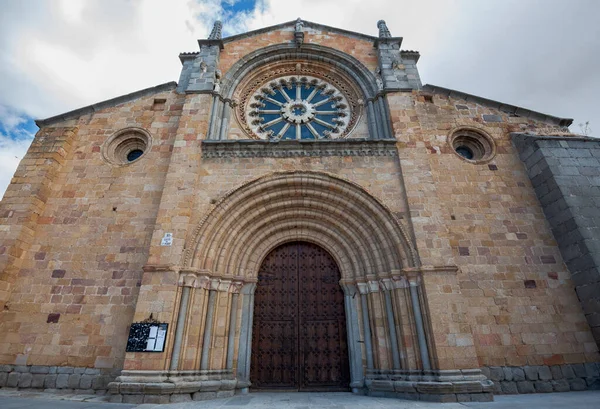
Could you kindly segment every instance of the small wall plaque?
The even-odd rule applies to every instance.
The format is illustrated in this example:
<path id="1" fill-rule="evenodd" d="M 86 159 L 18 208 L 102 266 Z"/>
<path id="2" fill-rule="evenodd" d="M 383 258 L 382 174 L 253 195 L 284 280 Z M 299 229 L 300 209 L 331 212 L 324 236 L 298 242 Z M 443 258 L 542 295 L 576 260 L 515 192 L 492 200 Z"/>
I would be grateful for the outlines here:
<path id="1" fill-rule="evenodd" d="M 172 246 L 173 238 L 173 237 L 172 233 L 165 233 L 162 239 L 161 240 L 161 246 Z"/>
<path id="2" fill-rule="evenodd" d="M 129 352 L 164 352 L 168 323 L 163 323 L 142 322 L 138 323 L 133 323 L 131 326 L 126 351 Z"/>

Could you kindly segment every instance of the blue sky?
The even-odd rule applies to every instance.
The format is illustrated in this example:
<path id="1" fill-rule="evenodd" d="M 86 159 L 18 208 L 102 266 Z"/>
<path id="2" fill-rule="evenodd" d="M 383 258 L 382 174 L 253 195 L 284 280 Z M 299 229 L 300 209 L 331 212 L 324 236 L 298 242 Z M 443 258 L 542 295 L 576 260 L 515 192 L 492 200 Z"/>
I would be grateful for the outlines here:
<path id="1" fill-rule="evenodd" d="M 600 89 L 600 26 L 596 20 L 600 13 L 600 1 L 594 0 L 305 0 L 169 0 L 81 0 L 22 0 L 0 2 L 0 197 L 36 131 L 32 118 L 45 118 L 162 83 L 178 80 L 180 69 L 178 54 L 183 51 L 197 51 L 197 38 L 206 38 L 215 20 L 223 20 L 223 34 L 227 36 L 300 18 L 331 26 L 377 36 L 376 20 L 385 19 L 393 35 L 404 37 L 403 48 L 421 51 L 418 66 L 423 82 L 454 89 L 561 117 L 575 118 L 571 131 L 580 132 L 578 124 L 589 120 L 592 132 L 600 133 L 600 112 L 597 101 Z"/>

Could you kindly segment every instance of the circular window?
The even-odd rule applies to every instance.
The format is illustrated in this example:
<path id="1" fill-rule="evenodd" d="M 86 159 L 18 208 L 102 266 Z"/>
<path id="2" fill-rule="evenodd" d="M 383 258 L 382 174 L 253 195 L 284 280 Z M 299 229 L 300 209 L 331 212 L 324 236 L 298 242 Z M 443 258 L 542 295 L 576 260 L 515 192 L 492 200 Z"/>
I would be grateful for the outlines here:
<path id="1" fill-rule="evenodd" d="M 348 100 L 336 87 L 318 78 L 307 76 L 298 77 L 294 76 L 286 76 L 270 82 L 254 92 L 246 108 L 246 114 L 251 129 L 260 139 L 277 140 L 291 140 L 337 138 L 344 134 L 349 123 L 350 113 Z"/>
<path id="2" fill-rule="evenodd" d="M 364 108 L 363 92 L 354 79 L 335 67 L 328 64 L 315 61 L 309 62 L 291 59 L 267 64 L 251 72 L 237 84 L 231 98 L 238 103 L 235 109 L 237 119 L 246 135 L 254 139 L 274 141 L 289 140 L 341 139 L 349 136 L 360 122 Z"/>
<path id="3" fill-rule="evenodd" d="M 135 149 L 133 150 L 127 154 L 127 161 L 130 162 L 131 162 L 136 160 L 144 154 L 143 150 L 139 149 Z"/>
<path id="4" fill-rule="evenodd" d="M 105 142 L 102 149 L 102 153 L 105 160 L 115 165 L 126 165 L 137 161 L 146 153 L 150 150 L 151 142 L 151 138 L 148 132 L 140 128 L 126 128 L 115 133 Z"/>
<path id="5" fill-rule="evenodd" d="M 450 133 L 448 140 L 448 142 L 452 149 L 452 151 L 462 159 L 470 162 L 477 163 L 485 162 L 490 160 L 494 157 L 496 150 L 494 141 L 488 134 L 478 129 L 472 128 L 460 128 Z"/>

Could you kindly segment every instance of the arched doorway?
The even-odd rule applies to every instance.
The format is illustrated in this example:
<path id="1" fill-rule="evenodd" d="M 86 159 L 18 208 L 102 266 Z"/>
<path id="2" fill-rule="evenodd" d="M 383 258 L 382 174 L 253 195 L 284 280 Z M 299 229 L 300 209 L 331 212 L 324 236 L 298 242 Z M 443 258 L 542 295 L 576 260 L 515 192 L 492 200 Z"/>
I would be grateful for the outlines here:
<path id="1" fill-rule="evenodd" d="M 281 389 L 305 391 L 324 390 L 348 390 L 350 379 L 343 292 L 339 284 L 340 274 L 337 264 L 330 254 L 322 248 L 312 243 L 298 241 L 281 245 L 270 252 L 260 267 L 255 297 L 252 343 L 251 382 L 254 389 Z"/>

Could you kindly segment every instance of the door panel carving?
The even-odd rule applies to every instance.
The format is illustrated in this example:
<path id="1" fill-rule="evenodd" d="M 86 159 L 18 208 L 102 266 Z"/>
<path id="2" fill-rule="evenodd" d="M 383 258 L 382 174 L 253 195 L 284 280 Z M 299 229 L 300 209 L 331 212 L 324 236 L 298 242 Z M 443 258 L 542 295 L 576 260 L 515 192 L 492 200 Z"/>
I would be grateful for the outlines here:
<path id="1" fill-rule="evenodd" d="M 251 378 L 254 388 L 272 389 L 321 390 L 347 390 L 349 382 L 349 376 L 343 293 L 338 283 L 340 277 L 338 268 L 332 257 L 323 249 L 313 244 L 302 242 L 286 243 L 273 250 L 265 259 L 260 269 L 255 297 Z"/>

